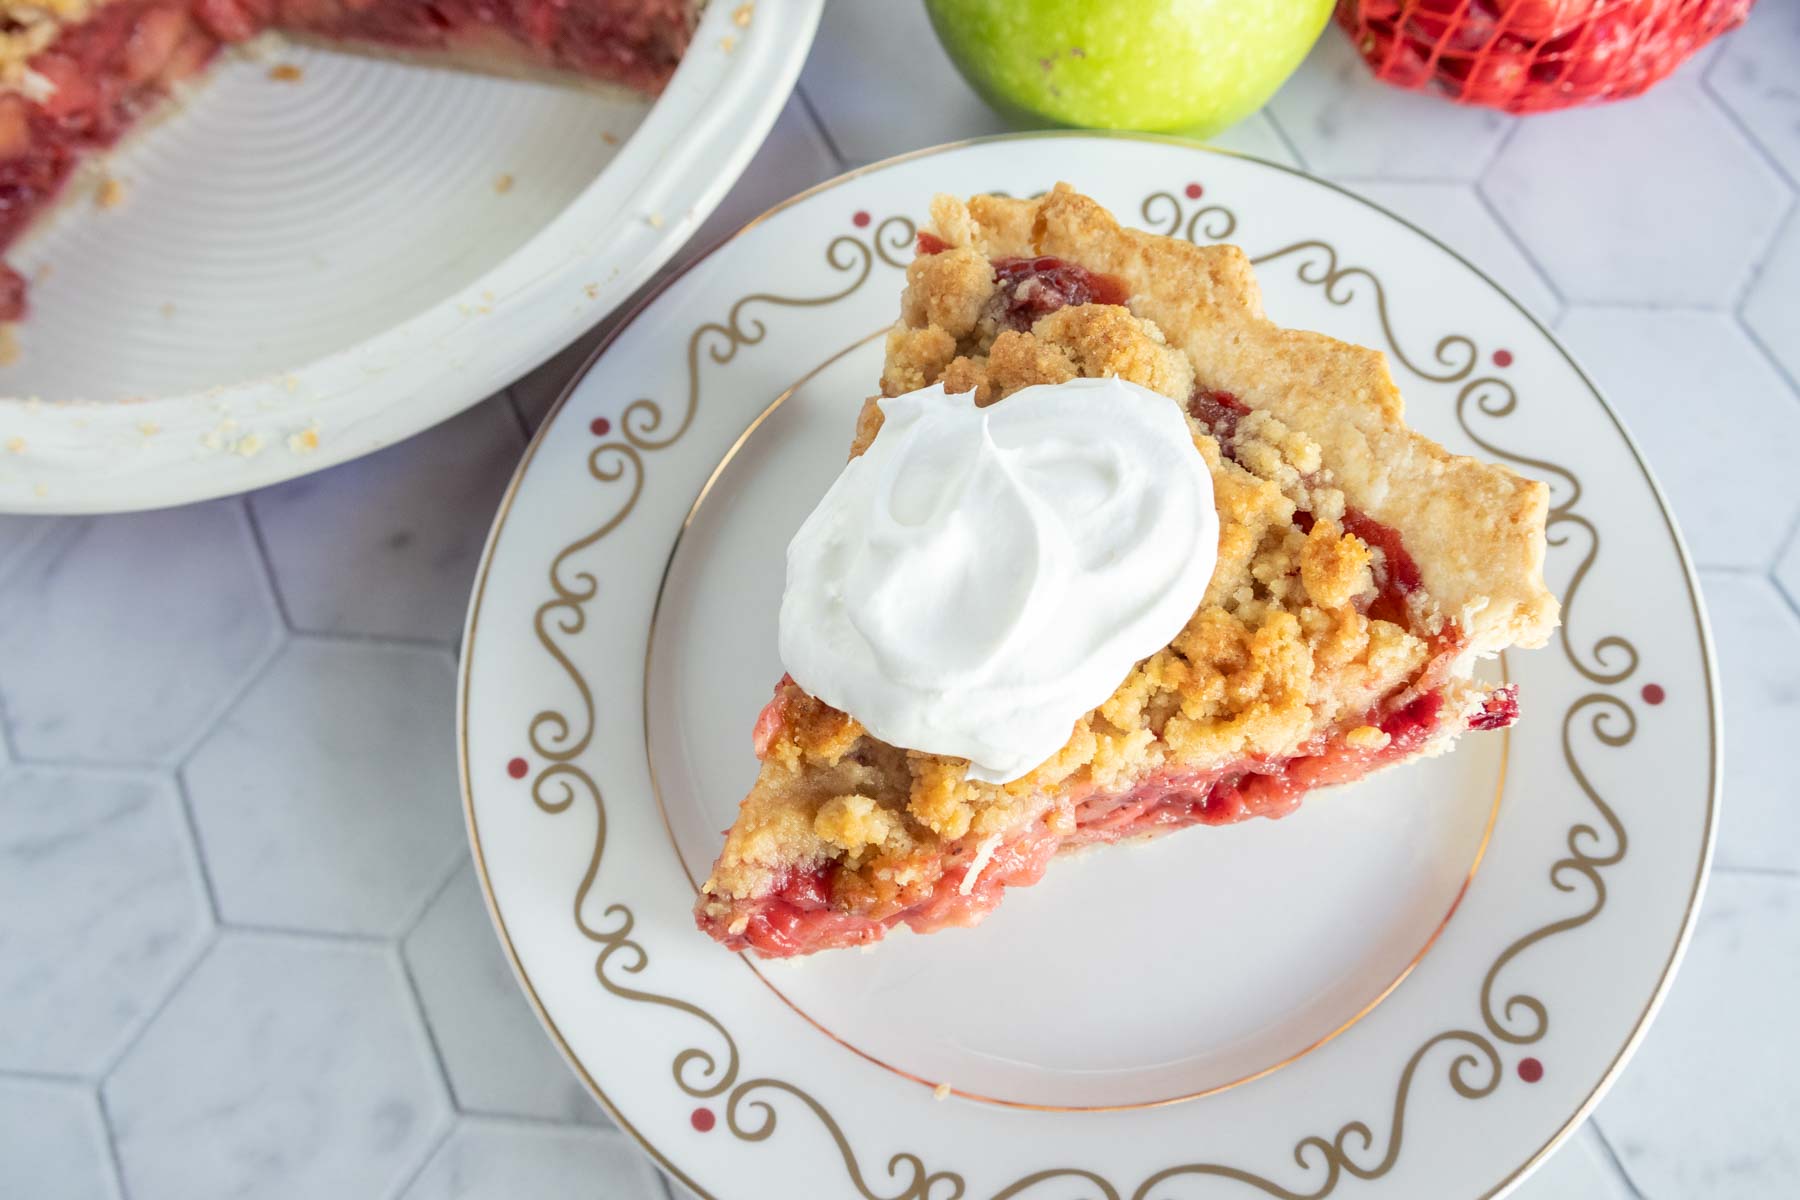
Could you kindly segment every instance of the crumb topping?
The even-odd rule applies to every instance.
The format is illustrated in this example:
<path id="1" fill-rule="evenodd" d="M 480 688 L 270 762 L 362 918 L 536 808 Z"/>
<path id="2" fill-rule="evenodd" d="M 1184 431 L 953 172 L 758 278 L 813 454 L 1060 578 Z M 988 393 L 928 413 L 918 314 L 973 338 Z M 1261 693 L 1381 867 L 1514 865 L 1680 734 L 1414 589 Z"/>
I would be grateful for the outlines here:
<path id="1" fill-rule="evenodd" d="M 1361 724 L 1362 713 L 1417 675 L 1429 658 L 1429 642 L 1397 624 L 1368 616 L 1376 551 L 1338 523 L 1345 507 L 1316 441 L 1267 413 L 1251 412 L 1235 423 L 1228 455 L 1211 427 L 1189 413 L 1189 428 L 1212 477 L 1221 528 L 1217 568 L 1200 607 L 1170 645 L 1136 665 L 1107 701 L 1075 722 L 1062 750 L 1025 776 L 1001 786 L 968 779 L 966 760 L 892 748 L 788 680 L 777 689 L 772 737 L 764 748 L 762 774 L 705 889 L 713 895 L 746 896 L 767 888 L 776 864 L 842 862 L 837 889 L 861 893 L 877 907 L 901 905 L 930 887 L 949 865 L 970 861 L 999 836 L 1037 818 L 1072 828 L 1072 796 L 1126 790 L 1154 772 L 1174 768 L 1209 769 L 1245 759 L 1288 756 L 1322 729 L 1353 721 L 1362 745 L 1383 733 Z M 1136 382 L 1186 407 L 1196 384 L 1196 364 L 1152 323 L 1120 305 L 1078 304 L 1051 311 L 1020 332 L 997 321 L 995 271 L 958 212 L 934 205 L 938 235 L 949 247 L 909 264 L 899 323 L 889 335 L 881 390 L 886 397 L 938 382 L 986 406 L 1030 385 L 1110 375 Z M 883 423 L 879 396 L 862 406 L 851 455 L 867 449 Z M 1305 532 L 1294 521 L 1299 510 L 1313 514 Z"/>

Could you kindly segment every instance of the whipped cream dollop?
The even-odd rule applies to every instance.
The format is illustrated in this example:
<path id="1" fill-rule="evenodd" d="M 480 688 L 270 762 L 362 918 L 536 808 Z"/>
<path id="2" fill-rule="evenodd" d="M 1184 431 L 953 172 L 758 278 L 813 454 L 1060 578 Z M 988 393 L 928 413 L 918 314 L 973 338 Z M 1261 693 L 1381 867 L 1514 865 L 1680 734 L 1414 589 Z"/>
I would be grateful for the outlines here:
<path id="1" fill-rule="evenodd" d="M 880 402 L 885 421 L 869 448 L 847 466 L 789 544 L 778 646 L 785 668 L 802 689 L 857 718 L 875 737 L 901 747 L 971 760 L 969 777 L 997 784 L 1023 776 L 1065 745 L 1078 718 L 1110 697 L 1135 663 L 1167 645 L 1196 611 L 1215 567 L 1219 531 L 1211 479 L 1178 403 L 1126 380 L 1080 378 L 1062 384 L 1029 386 L 986 408 L 936 385 Z"/>

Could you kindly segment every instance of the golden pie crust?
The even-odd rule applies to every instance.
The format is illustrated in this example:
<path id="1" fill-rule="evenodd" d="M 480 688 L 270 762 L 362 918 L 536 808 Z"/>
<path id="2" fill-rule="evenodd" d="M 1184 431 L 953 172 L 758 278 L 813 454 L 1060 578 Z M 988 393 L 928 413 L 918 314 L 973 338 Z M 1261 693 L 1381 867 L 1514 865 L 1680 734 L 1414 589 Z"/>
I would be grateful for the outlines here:
<path id="1" fill-rule="evenodd" d="M 1380 749 L 1389 736 L 1364 718 L 1427 687 L 1445 689 L 1451 718 L 1418 753 L 1442 752 L 1487 694 L 1462 678 L 1476 657 L 1543 644 L 1556 624 L 1557 604 L 1542 582 L 1547 489 L 1503 467 L 1452 454 L 1404 425 L 1401 402 L 1382 353 L 1268 322 L 1246 257 L 1236 246 L 1202 246 L 1122 228 L 1095 202 L 1062 185 L 1038 200 L 936 198 L 930 231 L 943 247 L 910 263 L 898 322 L 887 338 L 881 395 L 892 396 L 937 382 L 990 404 L 1025 386 L 1087 376 L 1120 376 L 1187 405 L 1195 391 L 1226 392 L 1246 407 L 1224 452 L 1215 429 L 1190 411 L 1189 427 L 1212 476 L 1221 529 L 1217 568 L 1198 611 L 1168 647 L 1136 665 L 1109 700 L 1075 722 L 1064 749 L 1023 777 L 1000 786 L 965 779 L 967 761 L 892 747 L 785 679 L 758 729 L 762 768 L 698 902 L 699 920 L 741 932 L 743 900 L 766 895 L 797 869 L 837 864 L 836 899 L 878 916 L 927 893 L 952 861 L 966 862 L 1028 824 L 1073 828 L 1079 797 L 1126 791 L 1159 775 L 1301 756 L 1331 736 L 1356 749 Z M 1127 305 L 1074 304 L 1046 314 L 1024 331 L 1007 327 L 994 260 L 1049 256 L 1124 282 Z M 1342 527 L 1348 508 L 1398 531 L 1422 578 L 1403 623 L 1368 615 L 1383 551 Z M 850 453 L 867 448 L 882 423 L 879 396 L 862 405 Z M 1311 515 L 1309 531 L 1295 524 L 1296 511 Z"/>

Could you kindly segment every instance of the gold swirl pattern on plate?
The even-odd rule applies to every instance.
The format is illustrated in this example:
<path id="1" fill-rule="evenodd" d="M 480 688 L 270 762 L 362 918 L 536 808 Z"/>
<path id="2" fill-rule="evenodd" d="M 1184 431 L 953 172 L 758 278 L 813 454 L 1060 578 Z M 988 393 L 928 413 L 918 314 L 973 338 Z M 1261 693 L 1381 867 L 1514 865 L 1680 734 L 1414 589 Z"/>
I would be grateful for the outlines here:
<path id="1" fill-rule="evenodd" d="M 688 340 L 686 396 L 678 418 L 665 435 L 663 406 L 647 396 L 630 402 L 619 423 L 623 439 L 602 444 L 588 455 L 588 473 L 598 484 L 628 487 L 609 519 L 556 554 L 547 573 L 551 594 L 535 611 L 536 639 L 570 681 L 579 715 L 548 706 L 529 719 L 529 742 L 546 763 L 530 785 L 534 803 L 547 814 L 560 814 L 585 797 L 598 815 L 594 848 L 573 900 L 572 917 L 584 937 L 600 946 L 593 966 L 598 983 L 614 996 L 686 1013 L 705 1027 L 715 1047 L 689 1046 L 670 1062 L 673 1081 L 684 1094 L 701 1100 L 724 1096 L 725 1125 L 739 1141 L 758 1144 L 775 1136 L 783 1108 L 807 1111 L 835 1142 L 849 1183 L 864 1200 L 964 1200 L 966 1180 L 954 1170 L 931 1170 L 917 1153 L 895 1153 L 885 1164 L 891 1191 L 878 1190 L 830 1109 L 811 1094 L 786 1080 L 764 1077 L 741 1080 L 738 1044 L 721 1021 L 695 1003 L 627 984 L 650 966 L 650 953 L 633 936 L 635 917 L 629 904 L 608 903 L 604 928 L 589 923 L 583 910 L 596 885 L 606 841 L 605 803 L 598 785 L 575 760 L 591 742 L 595 719 L 592 689 L 557 639 L 581 632 L 598 585 L 591 572 L 571 569 L 570 560 L 614 531 L 633 511 L 644 487 L 645 455 L 673 444 L 691 427 L 700 402 L 702 357 L 722 366 L 767 334 L 762 319 L 747 314 L 753 306 L 786 309 L 830 305 L 858 291 L 878 261 L 901 269 L 915 232 L 911 221 L 895 215 L 878 224 L 869 243 L 844 235 L 829 242 L 825 262 L 849 279 L 839 290 L 808 298 L 756 292 L 733 303 L 723 320 L 699 325 Z M 1224 1179 L 1280 1200 L 1325 1200 L 1345 1178 L 1374 1181 L 1391 1171 L 1404 1149 L 1408 1107 L 1419 1070 L 1449 1049 L 1445 1080 L 1457 1096 L 1476 1101 L 1497 1092 L 1506 1072 L 1496 1043 L 1530 1046 L 1545 1036 L 1551 1014 L 1541 999 L 1521 990 L 1494 1005 L 1501 975 L 1536 944 L 1592 921 L 1607 903 L 1603 869 L 1623 861 L 1629 843 L 1624 825 L 1580 763 L 1573 734 L 1582 717 L 1600 745 L 1617 749 L 1633 741 L 1638 723 L 1629 702 L 1598 690 L 1578 698 L 1564 714 L 1561 745 L 1571 776 L 1599 819 L 1578 821 L 1566 831 L 1567 854 L 1549 866 L 1548 880 L 1559 893 L 1587 892 L 1584 909 L 1524 932 L 1498 953 L 1478 988 L 1478 1006 L 1485 1031 L 1449 1028 L 1420 1042 L 1401 1068 L 1386 1116 L 1385 1144 L 1364 1120 L 1348 1121 L 1331 1136 L 1308 1135 L 1295 1142 L 1292 1159 L 1312 1181 L 1291 1187 L 1251 1170 L 1215 1162 L 1182 1162 L 1150 1173 L 1129 1193 L 1092 1170 L 1069 1165 L 1034 1171 L 993 1192 L 987 1200 L 1021 1200 L 1051 1181 L 1079 1181 L 1105 1200 L 1174 1200 L 1168 1186 L 1184 1179 Z M 1459 384 L 1456 417 L 1469 437 L 1486 452 L 1552 477 L 1562 495 L 1551 511 L 1550 528 L 1583 531 L 1586 547 L 1563 594 L 1565 655 L 1578 673 L 1599 687 L 1615 686 L 1634 675 L 1640 659 L 1624 637 L 1604 635 L 1582 657 L 1567 632 L 1581 583 L 1599 555 L 1600 537 L 1593 523 L 1573 510 L 1582 495 L 1579 479 L 1564 466 L 1507 451 L 1470 427 L 1470 409 L 1490 420 L 1505 419 L 1520 403 L 1511 385 L 1494 377 L 1471 378 L 1480 355 L 1474 338 L 1457 332 L 1441 337 L 1433 350 L 1439 369 L 1422 369 L 1394 337 L 1382 282 L 1370 268 L 1339 265 L 1337 250 L 1323 240 L 1307 238 L 1251 259 L 1258 265 L 1296 256 L 1299 281 L 1321 288 L 1331 305 L 1348 305 L 1369 286 L 1389 352 L 1416 374 L 1437 384 Z M 1157 191 L 1142 201 L 1142 219 L 1159 233 L 1217 240 L 1236 232 L 1236 214 L 1217 203 L 1188 210 L 1174 194 Z M 1565 533 L 1549 540 L 1553 549 L 1569 545 Z"/>

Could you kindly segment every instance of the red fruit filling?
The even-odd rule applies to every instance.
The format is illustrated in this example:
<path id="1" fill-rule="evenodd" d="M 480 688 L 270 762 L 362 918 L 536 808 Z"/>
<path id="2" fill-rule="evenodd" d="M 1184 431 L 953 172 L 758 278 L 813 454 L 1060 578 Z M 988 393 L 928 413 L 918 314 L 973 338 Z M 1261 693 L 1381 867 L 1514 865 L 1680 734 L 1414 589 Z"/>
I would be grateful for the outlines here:
<path id="1" fill-rule="evenodd" d="M 1197 824 L 1221 825 L 1258 817 L 1286 817 L 1313 788 L 1348 783 L 1416 753 L 1445 726 L 1445 685 L 1462 640 L 1454 624 L 1433 635 L 1417 628 L 1408 599 L 1422 587 L 1421 574 L 1397 530 L 1351 508 L 1340 524 L 1376 550 L 1376 595 L 1367 613 L 1412 629 L 1431 643 L 1431 657 L 1411 685 L 1334 731 L 1322 734 L 1276 762 L 1250 759 L 1209 771 L 1169 771 L 1120 793 L 1094 793 L 1074 799 L 1074 828 L 1053 831 L 1048 813 L 995 849 L 965 890 L 964 882 L 976 864 L 976 848 L 966 840 L 951 851 L 940 876 L 887 896 L 875 895 L 867 882 L 834 862 L 786 876 L 764 897 L 736 901 L 725 917 L 697 917 L 701 930 L 733 950 L 753 949 L 768 958 L 872 943 L 901 923 L 918 932 L 975 924 L 999 903 L 1006 888 L 1036 883 L 1057 851 L 1129 838 L 1155 836 Z M 1110 280 L 1054 259 L 997 261 L 996 274 L 1004 282 L 1041 279 L 1056 302 L 1041 311 L 1053 311 L 1063 303 L 1119 302 L 1095 299 L 1090 280 Z M 1232 454 L 1237 425 L 1251 410 L 1232 394 L 1201 388 L 1190 397 L 1188 411 Z M 1491 692 L 1467 724 L 1473 731 L 1505 728 L 1518 718 L 1517 688 L 1509 685 Z M 760 758 L 781 734 L 781 688 L 756 722 L 755 743 Z M 1346 734 L 1357 726 L 1376 726 L 1387 738 L 1380 746 L 1351 745 Z M 1299 511 L 1294 523 L 1308 533 L 1314 523 L 1311 513 Z"/>
<path id="2" fill-rule="evenodd" d="M 948 248 L 948 243 L 930 232 L 922 231 L 917 234 L 916 247 L 918 255 L 934 255 L 942 252 Z"/>
<path id="3" fill-rule="evenodd" d="M 1378 592 L 1365 611 L 1370 616 L 1411 628 L 1409 599 L 1423 584 L 1416 562 L 1404 547 L 1398 531 L 1353 508 L 1347 508 L 1339 525 L 1380 552 L 1374 571 Z M 1229 392 L 1196 387 L 1187 404 L 1190 415 L 1213 433 L 1225 455 L 1235 460 L 1234 440 L 1238 423 L 1252 410 Z M 1300 509 L 1294 516 L 1294 523 L 1302 532 L 1310 533 L 1315 520 L 1311 513 Z"/>
<path id="4" fill-rule="evenodd" d="M 428 0 L 278 0 L 282 10 L 276 24 L 336 39 L 367 42 L 411 50 L 488 52 L 496 41 L 507 47 L 523 47 L 531 64 L 617 82 L 653 94 L 662 90 L 688 42 L 687 4 L 679 0 Z"/>
<path id="5" fill-rule="evenodd" d="M 1506 685 L 1496 689 L 1487 696 L 1480 711 L 1470 718 L 1469 729 L 1483 731 L 1507 728 L 1516 722 L 1519 716 L 1519 707 L 1517 697 L 1517 685 Z"/>
<path id="6" fill-rule="evenodd" d="M 0 96 L 0 250 L 9 245 L 58 194 L 82 155 L 111 147 L 132 123 L 167 94 L 170 86 L 201 68 L 217 52 L 221 37 L 193 17 L 185 0 L 118 0 L 99 9 L 89 20 L 70 28 L 30 61 L 29 68 L 51 85 L 48 94 L 37 103 L 19 94 Z M 0 320 L 15 320 L 26 312 L 25 283 L 7 267 L 0 283 Z"/>
<path id="7" fill-rule="evenodd" d="M 1087 304 L 1124 305 L 1130 294 L 1123 281 L 1114 276 L 1096 273 L 1054 257 L 1044 256 L 1033 258 L 1003 258 L 992 262 L 998 285 L 999 321 L 1007 328 L 1020 331 L 1027 330 L 1040 318 L 1065 306 Z"/>
<path id="8" fill-rule="evenodd" d="M 1096 793 L 1076 800 L 1073 831 L 1053 832 L 1046 815 L 996 848 L 965 892 L 964 883 L 975 863 L 974 847 L 959 846 L 936 881 L 883 902 L 867 898 L 867 885 L 834 862 L 787 874 L 765 897 L 737 902 L 725 918 L 698 917 L 699 928 L 731 950 L 755 949 L 762 957 L 782 957 L 872 943 L 900 924 L 921 933 L 975 924 L 1001 902 L 1006 889 L 1037 883 L 1057 851 L 1130 838 L 1157 836 L 1197 824 L 1223 825 L 1255 817 L 1279 818 L 1293 812 L 1309 789 L 1352 781 L 1418 750 L 1441 725 L 1443 694 L 1434 691 L 1417 697 L 1376 721 L 1390 740 L 1378 749 L 1349 746 L 1341 733 L 1322 737 L 1300 755 L 1276 763 L 1248 760 L 1210 772 L 1168 772 L 1123 793 Z M 741 917 L 746 924 L 735 934 L 729 928 Z"/>
<path id="9" fill-rule="evenodd" d="M 1250 409 L 1229 392 L 1201 388 L 1197 388 L 1189 399 L 1188 410 L 1193 418 L 1208 428 L 1219 442 L 1223 452 L 1231 456 L 1237 426 L 1242 417 L 1248 415 Z"/>

